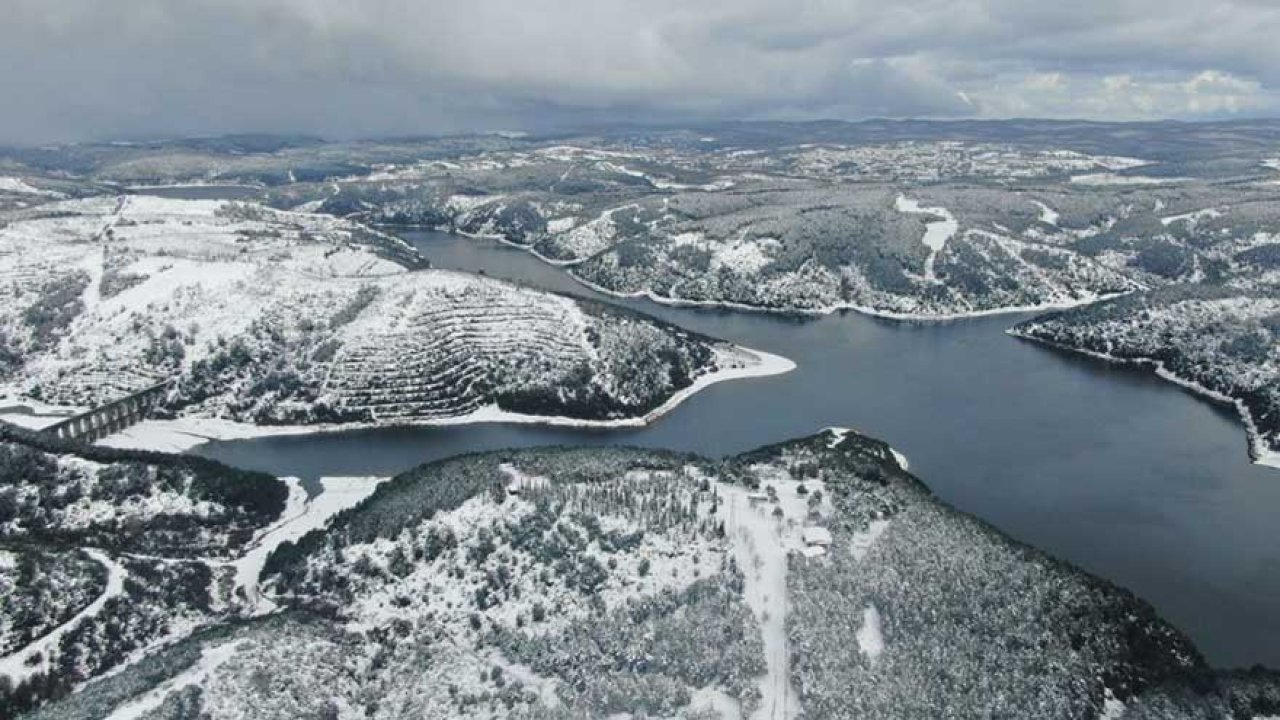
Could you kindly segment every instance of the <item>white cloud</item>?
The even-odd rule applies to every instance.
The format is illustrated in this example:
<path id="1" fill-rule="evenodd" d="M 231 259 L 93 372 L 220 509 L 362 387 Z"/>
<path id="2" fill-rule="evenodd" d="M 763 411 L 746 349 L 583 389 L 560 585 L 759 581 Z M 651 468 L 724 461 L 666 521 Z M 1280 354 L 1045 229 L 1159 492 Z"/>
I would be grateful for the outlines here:
<path id="1" fill-rule="evenodd" d="M 1062 73 L 1003 76 L 991 85 L 965 90 L 980 106 L 982 115 L 992 117 L 1073 117 L 1130 120 L 1189 117 L 1225 117 L 1241 115 L 1274 113 L 1280 106 L 1280 97 L 1257 81 L 1243 79 L 1219 70 L 1205 70 L 1182 77 L 1142 76 L 1125 73 L 1102 75 L 1077 74 L 1066 77 Z"/>
<path id="2" fill-rule="evenodd" d="M 0 95 L 13 99 L 0 116 L 0 141 L 115 134 L 287 130 L 360 135 L 592 120 L 739 117 L 1044 115 L 1100 118 L 1197 117 L 1274 112 L 1280 79 L 1280 4 L 1255 0 L 1082 0 L 1066 3 L 1025 0 L 708 0 L 176 0 L 8 0 L 0 30 Z"/>

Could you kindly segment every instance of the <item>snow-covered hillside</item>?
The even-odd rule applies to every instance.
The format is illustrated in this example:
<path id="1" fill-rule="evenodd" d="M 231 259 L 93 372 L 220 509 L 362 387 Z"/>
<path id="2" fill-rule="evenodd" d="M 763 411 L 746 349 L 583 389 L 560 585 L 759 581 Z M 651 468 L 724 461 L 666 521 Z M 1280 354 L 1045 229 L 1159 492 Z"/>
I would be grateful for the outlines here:
<path id="1" fill-rule="evenodd" d="M 0 423 L 0 716 L 10 717 L 126 664 L 159 644 L 176 641 L 198 627 L 256 610 L 254 598 L 237 584 L 243 559 L 275 537 L 267 530 L 288 522 L 285 484 L 271 476 L 232 469 L 204 459 L 114 450 L 64 442 Z"/>
<path id="2" fill-rule="evenodd" d="M 430 463 L 392 479 L 321 529 L 280 546 L 264 564 L 263 598 L 289 609 L 259 619 L 199 633 L 41 710 L 41 718 L 166 717 L 179 712 L 217 717 L 508 718 L 635 717 L 794 718 L 1019 716 L 1029 706 L 1042 718 L 1094 718 L 1123 701 L 1129 708 L 1160 707 L 1190 671 L 1203 685 L 1192 706 L 1206 709 L 1228 696 L 1236 706 L 1264 710 L 1279 681 L 1273 674 L 1212 676 L 1188 641 L 1133 596 L 1005 538 L 988 527 L 943 505 L 903 469 L 892 447 L 840 429 L 716 461 L 675 453 L 607 448 L 504 451 Z"/>
<path id="3" fill-rule="evenodd" d="M 638 315 L 466 274 L 420 269 L 424 260 L 400 240 L 353 223 L 325 216 L 277 211 L 249 204 L 126 196 L 54 203 L 18 215 L 0 231 L 0 291 L 7 299 L 0 313 L 0 372 L 7 395 L 73 406 L 95 405 L 169 378 L 177 380 L 165 404 L 171 412 L 263 424 L 447 422 L 484 416 L 561 416 L 584 421 L 614 421 L 641 418 L 700 380 L 773 370 L 768 358 L 687 333 Z"/>

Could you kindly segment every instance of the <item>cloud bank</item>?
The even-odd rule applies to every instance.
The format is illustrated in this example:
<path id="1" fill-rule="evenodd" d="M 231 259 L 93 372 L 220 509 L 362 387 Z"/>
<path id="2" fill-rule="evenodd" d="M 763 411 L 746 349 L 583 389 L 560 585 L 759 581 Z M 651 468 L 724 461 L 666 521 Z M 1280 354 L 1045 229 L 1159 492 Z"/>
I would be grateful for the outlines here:
<path id="1" fill-rule="evenodd" d="M 1079 0 L 1069 3 L 1022 0 L 646 0 L 126 0 L 8 0 L 0 28 L 0 92 L 7 102 L 0 116 L 0 143 L 256 131 L 308 132 L 341 137 L 523 127 L 535 129 L 596 122 L 895 117 L 1077 117 L 1097 119 L 1211 118 L 1280 115 L 1280 4 L 1267 0 Z"/>

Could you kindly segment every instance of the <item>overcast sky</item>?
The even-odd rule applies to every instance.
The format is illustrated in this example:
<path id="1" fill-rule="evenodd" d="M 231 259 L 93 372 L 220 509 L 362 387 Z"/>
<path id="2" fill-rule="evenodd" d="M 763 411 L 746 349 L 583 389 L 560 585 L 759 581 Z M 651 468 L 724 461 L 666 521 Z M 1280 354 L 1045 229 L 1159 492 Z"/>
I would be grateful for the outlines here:
<path id="1" fill-rule="evenodd" d="M 0 15 L 0 143 L 294 130 L 334 137 L 551 127 L 591 122 L 898 117 L 1073 117 L 1097 119 L 1208 118 L 1280 116 L 1280 0 L 732 0 L 199 0 L 2 0 Z"/>

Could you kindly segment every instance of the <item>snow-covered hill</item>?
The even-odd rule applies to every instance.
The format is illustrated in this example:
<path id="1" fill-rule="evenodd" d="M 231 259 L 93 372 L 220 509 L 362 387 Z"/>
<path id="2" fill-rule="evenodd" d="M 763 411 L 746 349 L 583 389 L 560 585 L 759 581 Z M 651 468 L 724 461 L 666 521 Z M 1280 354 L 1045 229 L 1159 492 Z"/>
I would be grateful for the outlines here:
<path id="1" fill-rule="evenodd" d="M 1035 144 L 1001 145 L 985 142 L 807 143 L 745 148 L 666 146 L 639 137 L 613 142 L 587 139 L 390 166 L 324 183 L 295 183 L 271 190 L 271 203 L 382 223 L 426 225 L 517 244 L 607 293 L 651 296 L 660 301 L 728 305 L 783 311 L 825 312 L 846 307 L 877 314 L 928 319 L 1083 304 L 1106 296 L 1178 282 L 1223 278 L 1266 256 L 1280 226 L 1268 185 L 1173 175 L 1152 162 L 1122 155 L 1082 153 L 1037 139 Z"/>
<path id="2" fill-rule="evenodd" d="M 784 370 L 787 363 L 691 334 L 639 315 L 466 274 L 421 269 L 426 262 L 400 240 L 344 220 L 241 203 L 123 196 L 51 203 L 14 216 L 0 231 L 0 294 L 0 371 L 7 395 L 69 406 L 95 405 L 171 377 L 177 380 L 165 406 L 173 413 L 265 424 L 445 422 L 530 416 L 606 422 L 641 420 L 684 391 L 714 380 Z"/>
<path id="3" fill-rule="evenodd" d="M 1267 713 L 1280 680 L 1268 673 L 1212 675 L 1189 642 L 1132 595 L 1012 541 L 936 500 L 903 466 L 889 446 L 847 430 L 834 430 L 717 461 L 666 452 L 601 448 L 506 451 L 430 463 L 392 479 L 323 528 L 279 547 L 266 562 L 260 591 L 287 610 L 252 621 L 210 629 L 152 654 L 33 715 L 42 718 L 211 716 L 215 717 L 506 718 L 638 717 L 793 718 L 1020 716 L 1033 707 L 1037 718 L 1094 718 L 1125 706 L 1138 718 L 1174 704 L 1199 712 L 1225 705 L 1258 715 Z M 1186 692 L 1187 676 L 1196 677 L 1197 691 Z"/>
<path id="4" fill-rule="evenodd" d="M 0 423 L 0 716 L 10 717 L 126 664 L 157 645 L 183 638 L 198 627 L 254 611 L 253 599 L 236 585 L 237 561 L 270 537 L 269 530 L 287 519 L 286 484 L 270 476 L 232 469 L 204 459 L 104 449 L 60 441 Z"/>

